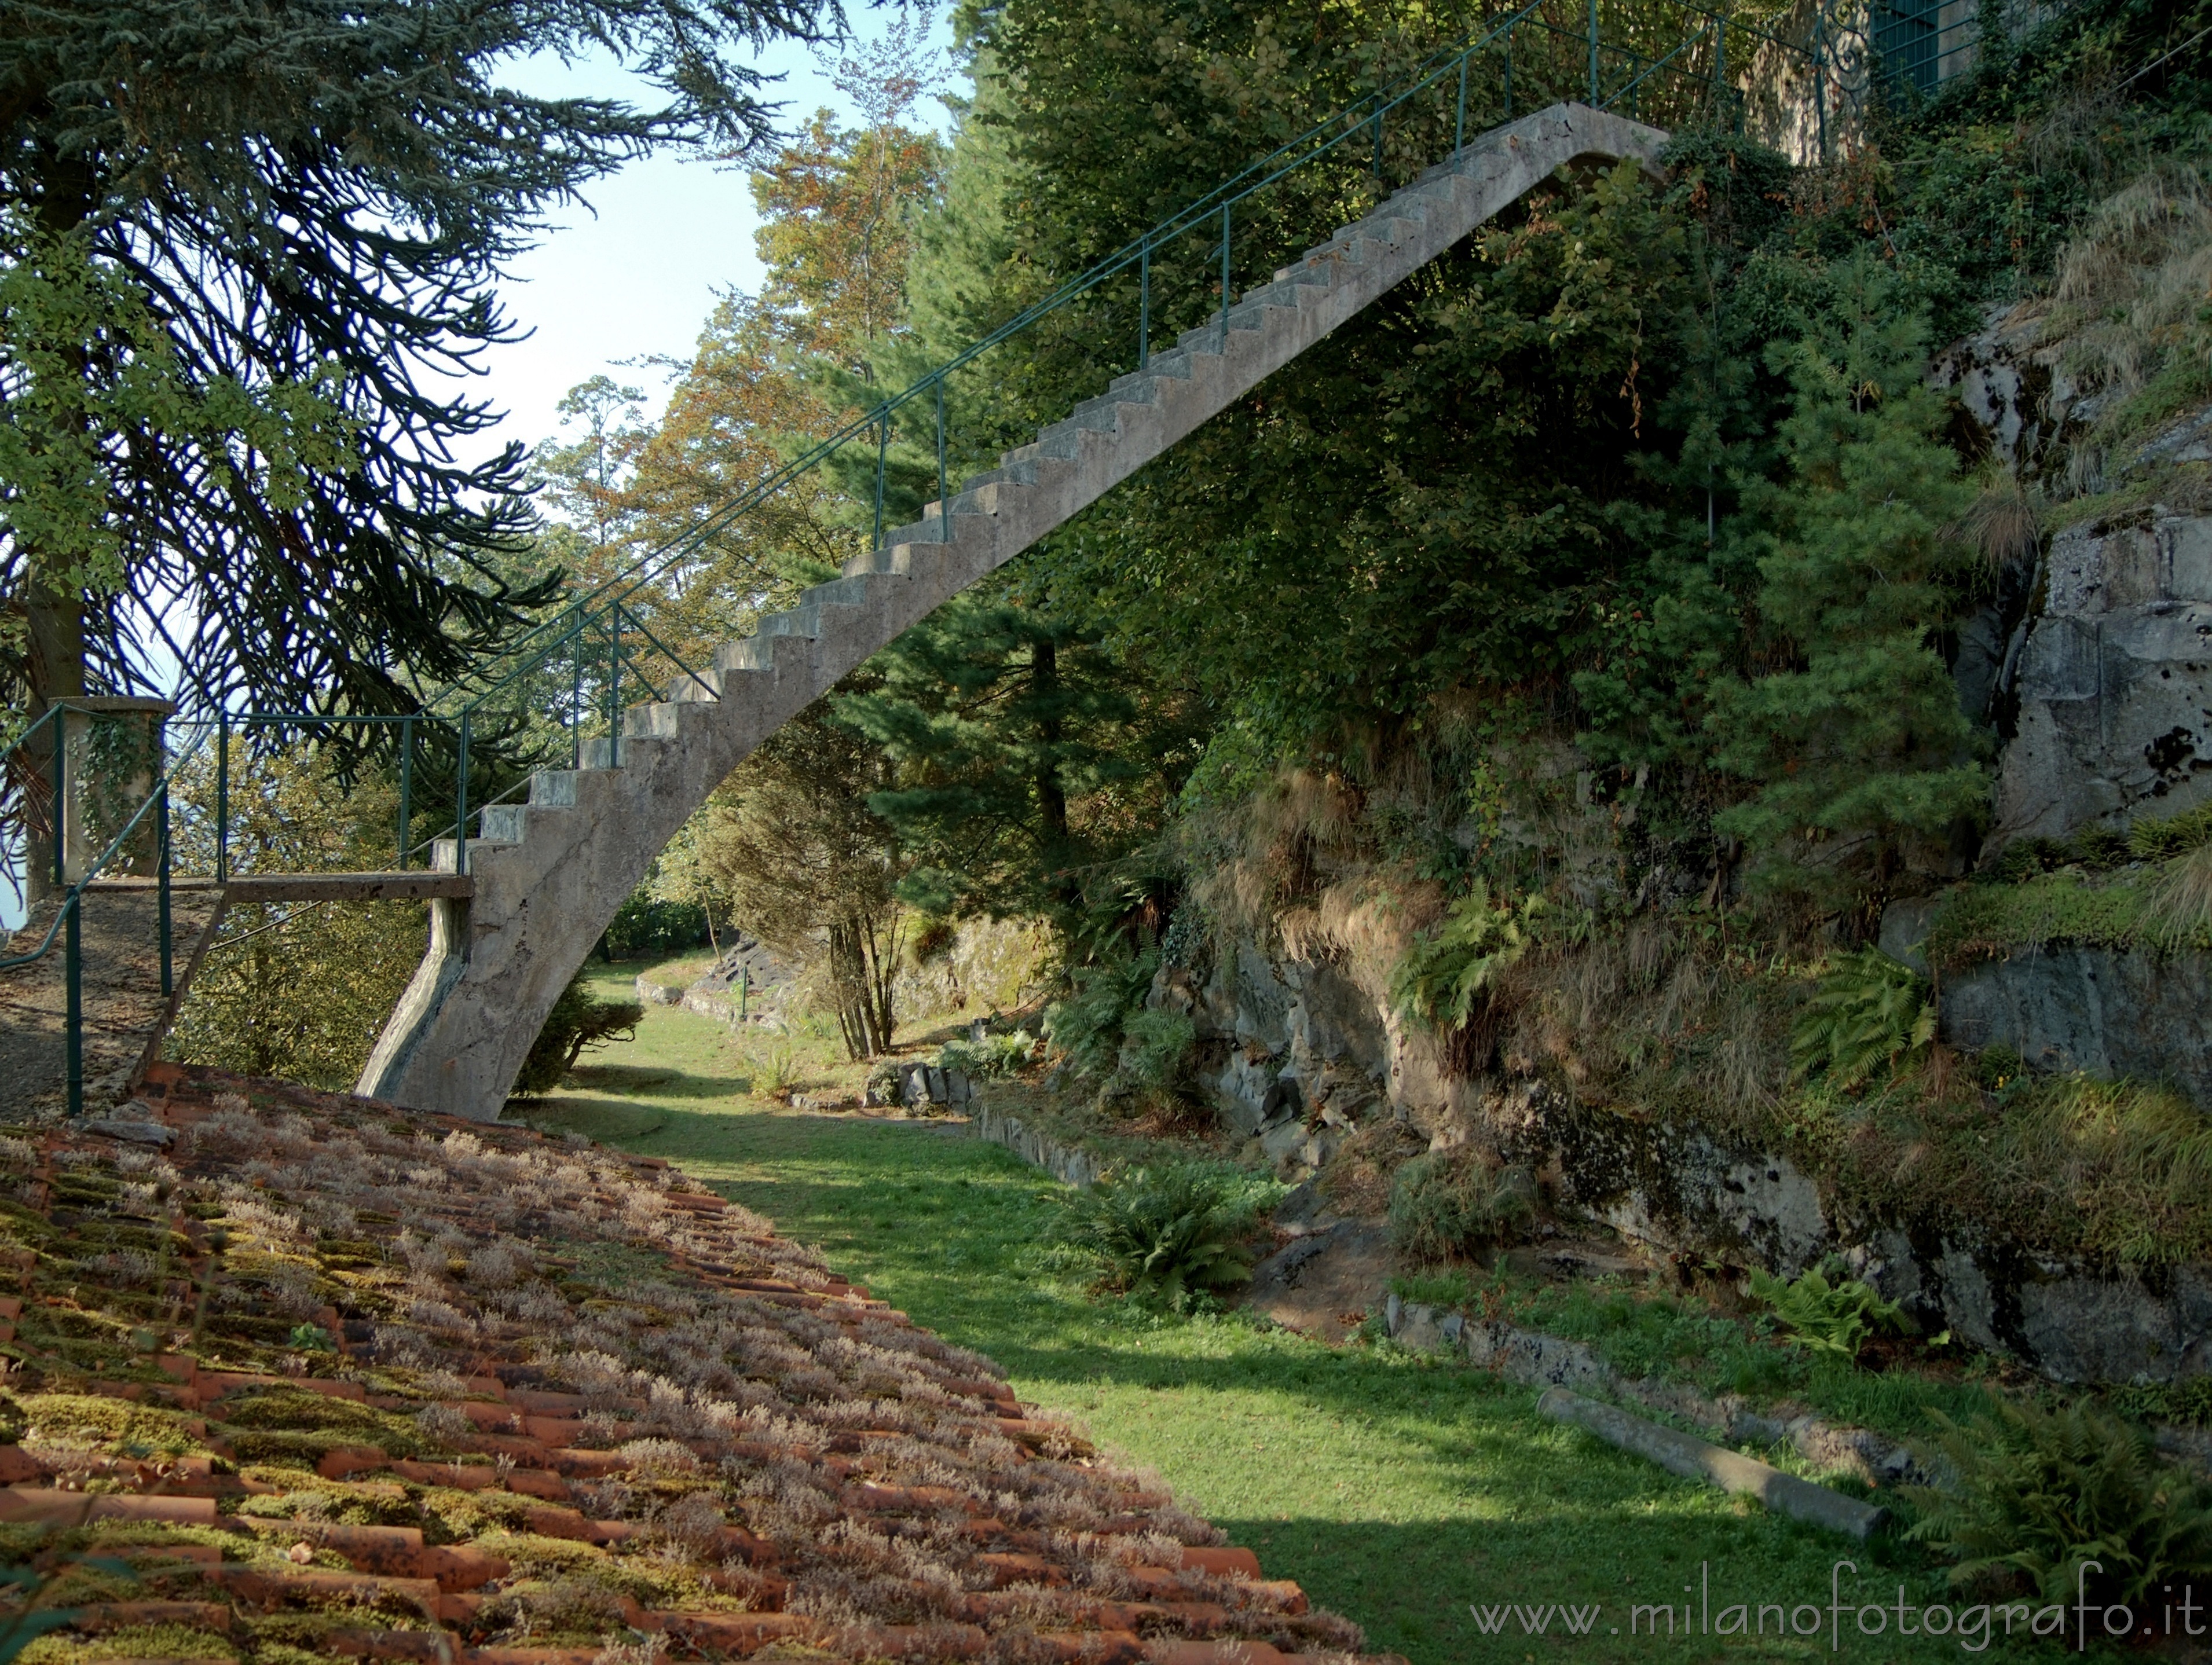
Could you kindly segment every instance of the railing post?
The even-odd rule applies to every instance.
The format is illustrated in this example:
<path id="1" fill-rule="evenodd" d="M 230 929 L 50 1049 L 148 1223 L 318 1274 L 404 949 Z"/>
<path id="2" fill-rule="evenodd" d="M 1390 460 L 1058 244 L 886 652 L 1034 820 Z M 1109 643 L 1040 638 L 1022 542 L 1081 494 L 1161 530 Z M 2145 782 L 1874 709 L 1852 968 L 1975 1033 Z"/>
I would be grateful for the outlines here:
<path id="1" fill-rule="evenodd" d="M 581 731 L 584 711 L 581 686 L 583 676 L 586 629 L 582 607 L 578 603 L 571 608 L 572 692 L 570 722 L 572 736 L 572 768 L 581 770 Z"/>
<path id="2" fill-rule="evenodd" d="M 1826 66 L 1825 28 L 1826 13 L 1825 4 L 1816 13 L 1814 37 L 1814 99 L 1820 164 L 1825 167 L 1828 161 L 1828 147 L 1826 126 L 1825 94 Z"/>
<path id="3" fill-rule="evenodd" d="M 1386 106 L 1378 106 L 1374 120 L 1374 130 L 1371 166 L 1372 175 L 1379 182 L 1382 176 L 1383 126 Z"/>
<path id="4" fill-rule="evenodd" d="M 456 873 L 465 874 L 468 871 L 468 860 L 466 824 L 468 814 L 468 786 L 471 741 L 471 714 L 465 706 L 460 714 L 459 728 L 455 835 L 456 852 Z"/>
<path id="5" fill-rule="evenodd" d="M 82 897 L 81 893 L 70 896 L 64 905 L 67 911 L 65 945 L 66 1016 L 65 1049 L 68 1114 L 72 1119 L 83 1114 L 82 1013 L 81 920 Z"/>
<path id="6" fill-rule="evenodd" d="M 1589 70 L 1589 101 L 1592 107 L 1598 107 L 1601 74 L 1598 12 L 1597 0 L 1588 0 Z"/>
<path id="7" fill-rule="evenodd" d="M 1139 257 L 1140 279 L 1138 370 L 1141 373 L 1149 368 L 1149 353 L 1150 315 L 1149 312 L 1150 283 L 1149 274 L 1151 246 L 1149 240 L 1141 246 Z"/>
<path id="8" fill-rule="evenodd" d="M 398 842 L 398 869 L 404 872 L 408 866 L 411 812 L 412 716 L 403 716 L 401 720 L 401 743 Z"/>
<path id="9" fill-rule="evenodd" d="M 1224 203 L 1222 210 L 1222 234 L 1220 262 L 1221 304 L 1220 312 L 1220 349 L 1225 356 L 1228 342 L 1231 283 L 1231 204 Z"/>
<path id="10" fill-rule="evenodd" d="M 609 728 L 609 765 L 610 769 L 620 767 L 620 694 L 621 675 L 620 625 L 621 606 L 617 602 L 610 611 L 609 665 L 607 696 L 607 718 Z"/>
<path id="11" fill-rule="evenodd" d="M 68 888 L 66 858 L 66 810 L 68 783 L 66 732 L 69 708 L 65 707 L 55 711 L 51 812 L 52 839 L 52 878 L 58 891 L 65 893 Z"/>
<path id="12" fill-rule="evenodd" d="M 173 996 L 172 899 L 171 895 L 172 861 L 168 787 L 166 782 L 160 787 L 156 807 L 157 873 L 157 921 L 161 993 L 165 1000 Z"/>
<path id="13" fill-rule="evenodd" d="M 1464 147 L 1468 68 L 1468 54 L 1462 54 L 1459 64 L 1459 70 L 1454 149 L 1455 155 Z"/>
<path id="14" fill-rule="evenodd" d="M 227 884 L 228 876 L 228 715 L 227 708 L 218 708 L 218 745 L 216 787 L 216 878 L 218 884 Z"/>
<path id="15" fill-rule="evenodd" d="M 1511 121 L 1513 110 L 1513 27 L 1510 24 L 1506 28 L 1504 76 L 1504 102 L 1505 120 Z"/>
<path id="16" fill-rule="evenodd" d="M 944 377 L 940 374 L 935 384 L 936 451 L 938 482 L 938 496 L 940 515 L 940 542 L 951 542 L 951 516 L 946 471 L 946 430 Z"/>
<path id="17" fill-rule="evenodd" d="M 879 416 L 877 425 L 878 442 L 875 476 L 872 552 L 882 545 L 885 465 L 888 435 L 888 413 Z"/>

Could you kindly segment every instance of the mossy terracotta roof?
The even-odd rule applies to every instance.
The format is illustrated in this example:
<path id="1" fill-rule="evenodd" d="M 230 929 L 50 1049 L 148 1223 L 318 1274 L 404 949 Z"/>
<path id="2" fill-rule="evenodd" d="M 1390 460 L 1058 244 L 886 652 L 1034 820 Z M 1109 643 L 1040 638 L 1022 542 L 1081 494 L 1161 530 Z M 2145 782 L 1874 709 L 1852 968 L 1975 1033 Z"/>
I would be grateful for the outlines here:
<path id="1" fill-rule="evenodd" d="M 11 1599 L 39 1631 L 24 1665 L 150 1658 L 301 1665 L 334 1656 L 467 1665 L 647 1665 L 659 1658 L 1152 1662 L 1157 1665 L 1346 1657 L 1361 1638 L 1158 1489 L 1099 1457 L 1074 1427 L 1024 1409 L 989 1360 L 945 1342 L 665 1164 L 519 1129 L 425 1120 L 368 1101 L 167 1069 L 143 1103 L 170 1142 L 27 1129 L 0 1139 L 0 1346 L 10 1356 L 0 1456 L 0 1529 L 14 1562 L 39 1571 Z"/>

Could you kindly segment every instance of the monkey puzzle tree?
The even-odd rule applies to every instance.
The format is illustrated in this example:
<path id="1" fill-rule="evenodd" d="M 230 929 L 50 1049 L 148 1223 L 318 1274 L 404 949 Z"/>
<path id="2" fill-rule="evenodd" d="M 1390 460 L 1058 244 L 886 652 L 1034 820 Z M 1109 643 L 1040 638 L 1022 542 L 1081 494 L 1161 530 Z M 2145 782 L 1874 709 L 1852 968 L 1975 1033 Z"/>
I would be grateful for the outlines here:
<path id="1" fill-rule="evenodd" d="M 507 333 L 491 286 L 550 206 L 655 145 L 684 142 L 743 154 L 769 133 L 759 76 L 738 56 L 779 34 L 819 40 L 842 29 L 836 0 L 18 0 L 0 28 L 0 680 L 13 707 L 143 683 L 145 638 L 165 642 L 205 699 L 244 694 L 342 711 L 405 708 L 419 681 L 448 677 L 545 597 L 546 580 L 518 581 L 528 519 L 520 447 L 469 464 L 455 453 L 498 416 L 447 380 Z M 501 84 L 502 70 L 531 53 L 606 56 L 663 90 L 657 109 L 605 98 L 536 98 Z"/>

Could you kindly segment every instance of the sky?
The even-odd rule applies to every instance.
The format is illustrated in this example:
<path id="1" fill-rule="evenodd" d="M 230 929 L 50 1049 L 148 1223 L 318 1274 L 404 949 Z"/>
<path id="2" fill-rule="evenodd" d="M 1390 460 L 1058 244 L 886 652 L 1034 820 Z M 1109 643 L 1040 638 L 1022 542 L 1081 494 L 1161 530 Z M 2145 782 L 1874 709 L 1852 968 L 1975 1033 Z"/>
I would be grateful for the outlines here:
<path id="1" fill-rule="evenodd" d="M 570 388 L 600 373 L 647 392 L 648 414 L 657 416 L 665 401 L 668 374 L 647 361 L 687 358 L 721 290 L 758 291 L 764 276 L 754 244 L 758 222 L 744 169 L 663 153 L 630 165 L 588 189 L 589 206 L 564 210 L 535 246 L 515 262 L 499 289 L 506 310 L 527 338 L 488 350 L 469 390 L 507 413 L 497 428 L 479 439 L 486 455 L 514 439 L 527 447 L 561 434 L 557 403 Z M 830 82 L 835 65 L 794 45 L 779 44 L 758 60 L 763 71 L 783 78 L 763 95 L 785 106 L 777 124 L 787 130 L 825 105 L 853 122 L 858 116 Z M 619 93 L 642 103 L 655 93 L 604 59 L 570 65 L 538 59 L 508 77 L 520 89 L 543 94 Z M 850 9 L 856 34 L 878 37 L 896 10 L 854 3 Z M 908 118 L 945 125 L 943 106 L 931 101 Z M 950 30 L 940 15 L 932 32 L 940 52 L 950 46 Z"/>

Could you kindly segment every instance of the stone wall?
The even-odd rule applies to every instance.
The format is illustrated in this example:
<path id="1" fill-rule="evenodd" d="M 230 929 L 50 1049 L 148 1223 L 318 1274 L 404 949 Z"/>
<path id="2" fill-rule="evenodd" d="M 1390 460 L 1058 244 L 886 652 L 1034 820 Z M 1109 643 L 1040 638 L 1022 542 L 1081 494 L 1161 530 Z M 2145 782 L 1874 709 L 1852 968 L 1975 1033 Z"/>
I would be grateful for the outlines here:
<path id="1" fill-rule="evenodd" d="M 2061 943 L 2033 945 L 1945 978 L 1941 997 L 1942 1032 L 1947 1042 L 1972 1051 L 2000 1042 L 2018 1051 L 2030 1066 L 2046 1071 L 2081 1072 L 2108 1080 L 2124 1076 L 2172 1085 L 2201 1105 L 2212 1102 L 2212 959 L 2198 952 L 2169 956 L 2146 950 L 2121 951 Z"/>
<path id="2" fill-rule="evenodd" d="M 1206 1078 L 1224 1117 L 1291 1178 L 1312 1173 L 1353 1129 L 1377 1117 L 1393 1118 L 1439 1148 L 1468 1138 L 1478 1124 L 1505 1157 L 1541 1174 L 1562 1215 L 1590 1218 L 1663 1254 L 1794 1273 L 1835 1252 L 1932 1330 L 1948 1328 L 1966 1345 L 2008 1354 L 2058 1382 L 2160 1382 L 2212 1374 L 2212 1267 L 2130 1269 L 2038 1253 L 2031 1246 L 1984 1241 L 1935 1216 L 1892 1220 L 1839 1217 L 1811 1176 L 1781 1151 L 1747 1146 L 1696 1121 L 1632 1115 L 1577 1103 L 1532 1079 L 1447 1083 L 1424 1042 L 1399 1026 L 1382 994 L 1329 960 L 1299 961 L 1246 938 L 1201 978 L 1186 970 L 1163 971 L 1152 998 L 1191 1012 L 1201 1036 Z M 1017 1123 L 991 1136 L 1048 1167 L 1055 1164 Z M 2206 991 L 2177 984 L 2171 999 L 2203 1003 Z"/>

